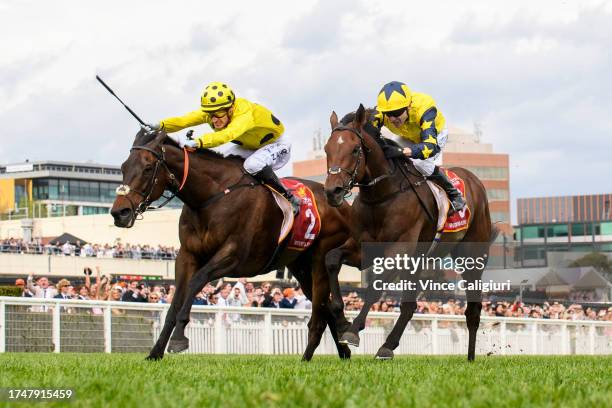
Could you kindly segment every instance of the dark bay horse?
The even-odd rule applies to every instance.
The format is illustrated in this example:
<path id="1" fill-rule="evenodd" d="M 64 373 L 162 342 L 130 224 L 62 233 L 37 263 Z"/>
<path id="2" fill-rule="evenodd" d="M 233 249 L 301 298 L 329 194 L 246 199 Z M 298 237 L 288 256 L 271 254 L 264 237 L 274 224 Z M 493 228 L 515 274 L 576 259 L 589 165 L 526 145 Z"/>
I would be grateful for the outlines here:
<path id="1" fill-rule="evenodd" d="M 357 111 L 344 117 L 340 124 L 334 111 L 330 118 L 332 133 L 324 148 L 327 154 L 328 174 L 325 184 L 326 195 L 331 205 L 342 205 L 343 197 L 354 187 L 359 187 L 359 193 L 352 205 L 351 219 L 354 223 L 351 239 L 327 255 L 327 263 L 332 293 L 332 311 L 337 316 L 342 314 L 343 305 L 337 276 L 341 263 L 360 266 L 362 259 L 361 244 L 373 242 L 404 243 L 404 250 L 406 254 L 416 253 L 417 244 L 432 242 L 436 234 L 438 211 L 434 195 L 410 160 L 386 160 L 381 146 L 387 142 L 370 122 L 373 111 L 367 111 L 361 104 Z M 449 253 L 453 257 L 488 257 L 489 244 L 494 240 L 497 232 L 491 223 L 485 188 L 475 175 L 461 167 L 451 169 L 464 180 L 466 188 L 466 198 L 472 213 L 471 223 L 466 231 L 442 234 L 441 241 L 445 243 L 431 254 L 442 257 Z M 416 308 L 415 298 L 409 301 L 402 300 L 400 307 L 400 317 L 376 356 L 382 359 L 392 358 L 401 336 Z M 477 330 L 479 326 L 481 309 L 480 290 L 466 291 L 468 303 L 465 313 L 469 333 L 468 360 L 474 360 Z M 341 342 L 354 345 L 359 345 L 358 332 L 364 328 L 366 317 L 370 308 L 380 296 L 369 284 L 364 300 L 365 304 L 347 331 L 341 334 Z M 484 267 L 472 269 L 461 277 L 470 283 L 481 278 Z M 462 243 L 481 243 L 476 246 Z"/>
<path id="2" fill-rule="evenodd" d="M 184 203 L 178 227 L 181 246 L 175 262 L 176 292 L 168 311 L 160 337 L 150 352 L 148 359 L 162 359 L 167 344 L 169 352 L 181 352 L 189 347 L 184 332 L 190 318 L 192 299 L 209 282 L 225 277 L 251 277 L 286 265 L 303 287 L 304 292 L 313 304 L 309 328 L 308 343 L 302 359 L 310 361 L 326 327 L 329 324 L 341 358 L 350 358 L 350 348 L 338 343 L 336 324 L 329 306 L 330 293 L 328 276 L 325 266 L 325 255 L 330 249 L 340 246 L 349 237 L 348 218 L 350 208 L 346 202 L 335 208 L 326 203 L 323 187 L 320 183 L 302 180 L 315 194 L 321 219 L 321 232 L 311 247 L 283 264 L 281 260 L 271 264 L 276 250 L 283 216 L 268 188 L 258 183 L 242 169 L 243 160 L 237 157 L 226 158 L 210 149 L 189 153 L 181 148 L 163 132 L 149 133 L 141 130 L 136 136 L 128 158 L 122 165 L 123 185 L 119 187 L 111 212 L 116 226 L 129 228 L 151 203 L 161 197 L 165 190 L 173 191 Z M 341 325 L 348 325 L 348 321 L 340 319 Z"/>

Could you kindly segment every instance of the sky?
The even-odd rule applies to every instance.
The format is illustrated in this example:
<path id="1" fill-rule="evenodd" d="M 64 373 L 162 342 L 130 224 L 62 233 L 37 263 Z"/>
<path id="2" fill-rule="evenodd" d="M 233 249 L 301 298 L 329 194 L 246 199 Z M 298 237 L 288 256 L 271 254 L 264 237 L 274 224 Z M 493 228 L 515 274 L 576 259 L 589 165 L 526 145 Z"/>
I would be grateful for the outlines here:
<path id="1" fill-rule="evenodd" d="M 0 0 L 0 47 L 0 124 L 0 163 L 14 163 L 26 160 L 60 160 L 120 164 L 125 158 L 139 124 L 94 79 L 99 73 L 120 97 L 148 123 L 197 109 L 202 88 L 210 81 L 228 82 L 238 95 L 267 106 L 282 120 L 293 143 L 293 160 L 305 159 L 316 130 L 328 137 L 331 110 L 342 114 L 355 110 L 360 103 L 373 107 L 379 88 L 391 80 L 406 82 L 412 90 L 432 95 L 451 126 L 472 131 L 475 120 L 481 123 L 484 142 L 492 143 L 495 152 L 510 154 L 511 198 L 612 192 L 612 1 L 426 1 L 259 1 L 205 2 L 119 1 L 89 2 L 56 0 L 52 2 Z M 203 126 L 195 134 L 206 132 Z"/>

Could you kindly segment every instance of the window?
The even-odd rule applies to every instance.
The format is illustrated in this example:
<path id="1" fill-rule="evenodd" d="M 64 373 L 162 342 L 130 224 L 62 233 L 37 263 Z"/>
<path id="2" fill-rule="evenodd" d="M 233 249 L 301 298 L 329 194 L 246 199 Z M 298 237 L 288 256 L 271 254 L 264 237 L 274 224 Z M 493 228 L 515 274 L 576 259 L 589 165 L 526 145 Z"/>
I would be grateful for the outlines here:
<path id="1" fill-rule="evenodd" d="M 603 222 L 599 225 L 601 225 L 600 229 L 601 231 L 601 235 L 612 235 L 612 222 Z"/>
<path id="2" fill-rule="evenodd" d="M 469 170 L 479 177 L 480 179 L 485 180 L 508 180 L 508 169 L 504 167 L 486 167 L 466 166 L 465 168 Z"/>
<path id="3" fill-rule="evenodd" d="M 492 222 L 495 222 L 499 221 L 504 223 L 508 223 L 509 221 L 509 216 L 507 212 L 491 212 L 491 218 Z"/>
<path id="4" fill-rule="evenodd" d="M 487 197 L 489 201 L 502 200 L 508 200 L 508 190 L 504 189 L 487 189 Z"/>
<path id="5" fill-rule="evenodd" d="M 531 226 L 526 226 L 522 227 L 522 238 L 527 239 L 544 238 L 545 234 L 545 227 L 541 225 L 529 225 Z"/>
<path id="6" fill-rule="evenodd" d="M 569 229 L 567 224 L 559 224 L 557 225 L 549 225 L 547 228 L 547 237 L 567 237 L 568 235 L 568 231 Z"/>

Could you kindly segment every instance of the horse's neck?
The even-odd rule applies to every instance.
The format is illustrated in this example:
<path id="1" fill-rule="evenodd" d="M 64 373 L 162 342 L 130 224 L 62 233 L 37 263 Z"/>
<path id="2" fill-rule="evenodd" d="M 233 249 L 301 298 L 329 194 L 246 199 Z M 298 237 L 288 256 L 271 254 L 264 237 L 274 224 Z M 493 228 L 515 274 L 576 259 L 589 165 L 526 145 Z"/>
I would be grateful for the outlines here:
<path id="1" fill-rule="evenodd" d="M 376 182 L 373 186 L 364 188 L 361 191 L 367 195 L 378 195 L 385 194 L 397 184 L 391 181 L 396 175 L 388 160 L 385 157 L 381 147 L 373 138 L 372 136 L 368 135 L 365 140 L 366 142 L 366 146 L 370 150 L 367 154 L 366 165 L 366 173 L 364 178 L 361 182 L 361 184 L 366 184 L 382 177 L 388 176 L 386 179 Z"/>
<path id="2" fill-rule="evenodd" d="M 212 155 L 202 155 L 189 153 L 189 167 L 185 184 L 183 188 L 177 195 L 184 203 L 193 208 L 197 208 L 202 205 L 205 201 L 217 194 L 222 192 L 229 186 L 238 182 L 243 175 L 241 169 L 233 161 Z M 185 160 L 183 150 L 172 147 L 167 149 L 167 163 L 168 167 L 175 177 L 179 184 L 183 181 Z"/>

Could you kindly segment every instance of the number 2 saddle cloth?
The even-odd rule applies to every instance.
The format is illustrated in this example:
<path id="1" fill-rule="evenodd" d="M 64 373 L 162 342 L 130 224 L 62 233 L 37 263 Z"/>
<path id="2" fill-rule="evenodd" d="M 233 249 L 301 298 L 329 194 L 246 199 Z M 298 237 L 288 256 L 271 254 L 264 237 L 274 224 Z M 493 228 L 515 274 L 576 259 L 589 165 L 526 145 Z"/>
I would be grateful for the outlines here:
<path id="1" fill-rule="evenodd" d="M 318 235 L 321 229 L 321 221 L 314 194 L 311 189 L 298 180 L 283 178 L 281 181 L 285 187 L 294 195 L 300 198 L 302 202 L 299 213 L 295 218 L 291 206 L 288 200 L 275 190 L 271 188 L 270 189 L 276 202 L 283 213 L 283 221 L 278 241 L 279 245 L 286 239 L 288 239 L 287 248 L 296 251 L 302 251 L 310 247 Z"/>

